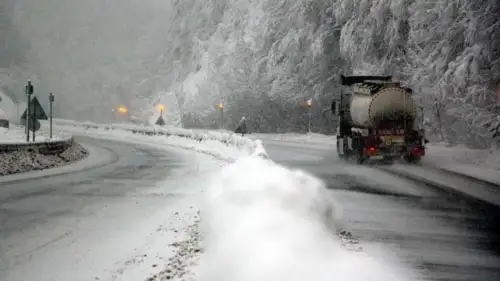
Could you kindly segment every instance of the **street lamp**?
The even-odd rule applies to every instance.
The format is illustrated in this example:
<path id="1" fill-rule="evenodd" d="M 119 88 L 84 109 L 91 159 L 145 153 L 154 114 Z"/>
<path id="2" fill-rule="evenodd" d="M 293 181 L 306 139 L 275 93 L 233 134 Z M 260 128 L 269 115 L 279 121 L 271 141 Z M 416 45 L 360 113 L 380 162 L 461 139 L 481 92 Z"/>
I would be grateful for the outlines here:
<path id="1" fill-rule="evenodd" d="M 121 106 L 119 107 L 118 108 L 118 112 L 120 113 L 124 113 L 122 114 L 128 113 L 128 109 L 126 107 L 122 106 Z"/>
<path id="2" fill-rule="evenodd" d="M 159 112 L 160 110 L 160 116 L 164 115 L 163 114 L 163 110 L 164 112 L 165 106 L 163 104 L 159 104 L 158 107 Z"/>

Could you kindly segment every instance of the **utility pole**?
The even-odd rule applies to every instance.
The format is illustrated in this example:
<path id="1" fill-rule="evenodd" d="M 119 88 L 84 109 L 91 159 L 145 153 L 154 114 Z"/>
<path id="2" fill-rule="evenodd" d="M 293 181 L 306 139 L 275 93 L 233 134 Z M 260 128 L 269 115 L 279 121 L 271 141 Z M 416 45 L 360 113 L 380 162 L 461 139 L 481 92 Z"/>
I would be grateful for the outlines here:
<path id="1" fill-rule="evenodd" d="M 25 93 L 27 96 L 27 106 L 25 123 L 26 127 L 26 140 L 28 143 L 30 138 L 29 127 L 30 114 L 31 96 L 34 91 L 34 87 L 31 82 L 31 80 L 28 80 L 28 84 L 25 87 Z"/>
<path id="2" fill-rule="evenodd" d="M 311 133 L 311 127 L 312 111 L 312 99 L 310 99 L 307 101 L 308 111 L 308 132 Z"/>
<path id="3" fill-rule="evenodd" d="M 55 99 L 53 94 L 51 92 L 49 95 L 49 121 L 50 139 L 52 139 L 53 135 L 53 103 Z"/>

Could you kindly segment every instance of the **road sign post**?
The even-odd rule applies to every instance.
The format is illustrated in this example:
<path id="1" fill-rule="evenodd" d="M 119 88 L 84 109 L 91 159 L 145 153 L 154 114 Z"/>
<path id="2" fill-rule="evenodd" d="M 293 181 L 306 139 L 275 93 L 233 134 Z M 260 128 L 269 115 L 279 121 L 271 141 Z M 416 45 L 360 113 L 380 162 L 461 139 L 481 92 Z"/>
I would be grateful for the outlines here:
<path id="1" fill-rule="evenodd" d="M 28 84 L 25 87 L 25 94 L 27 95 L 27 99 L 26 122 L 25 121 L 26 129 L 26 140 L 28 143 L 30 138 L 29 127 L 30 107 L 31 103 L 31 95 L 32 95 L 34 91 L 34 87 L 31 82 L 32 81 L 28 80 Z"/>
<path id="2" fill-rule="evenodd" d="M 34 127 L 32 128 L 35 128 L 36 121 L 38 120 L 36 118 L 37 110 L 35 105 L 33 109 L 32 122 Z M 37 130 L 33 129 L 32 137 L 32 141 L 35 142 L 35 139 L 36 131 Z"/>
<path id="3" fill-rule="evenodd" d="M 53 135 L 53 103 L 55 99 L 53 94 L 51 92 L 49 95 L 49 119 L 50 119 L 49 123 L 50 139 L 52 139 Z"/>
<path id="4" fill-rule="evenodd" d="M 22 115 L 21 116 L 21 122 L 25 123 L 26 127 L 27 127 L 28 131 L 31 130 L 35 132 L 39 130 L 41 125 L 39 121 L 37 120 L 48 120 L 48 116 L 46 114 L 44 109 L 41 105 L 36 96 L 34 96 L 34 97 L 30 99 L 30 107 L 26 109 Z M 28 135 L 27 141 L 29 141 L 29 137 Z M 30 114 L 28 116 L 28 112 L 29 110 Z"/>

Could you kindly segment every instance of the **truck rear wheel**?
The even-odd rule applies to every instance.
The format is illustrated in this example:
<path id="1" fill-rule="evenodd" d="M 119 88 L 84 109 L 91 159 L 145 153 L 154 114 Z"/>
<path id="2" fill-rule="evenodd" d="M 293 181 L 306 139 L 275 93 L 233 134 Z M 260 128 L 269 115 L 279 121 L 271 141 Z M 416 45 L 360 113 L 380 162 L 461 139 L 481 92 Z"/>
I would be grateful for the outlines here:
<path id="1" fill-rule="evenodd" d="M 421 159 L 421 157 L 416 155 L 406 155 L 404 158 L 405 162 L 406 162 L 410 164 L 419 164 Z"/>
<path id="2" fill-rule="evenodd" d="M 356 155 L 356 163 L 359 164 L 363 164 L 366 160 L 367 158 L 363 156 L 362 152 L 358 152 Z"/>
<path id="3" fill-rule="evenodd" d="M 346 149 L 345 150 L 343 145 L 342 147 L 338 137 L 336 145 L 337 149 L 337 152 L 339 159 L 346 160 L 348 160 L 349 157 L 348 152 Z"/>

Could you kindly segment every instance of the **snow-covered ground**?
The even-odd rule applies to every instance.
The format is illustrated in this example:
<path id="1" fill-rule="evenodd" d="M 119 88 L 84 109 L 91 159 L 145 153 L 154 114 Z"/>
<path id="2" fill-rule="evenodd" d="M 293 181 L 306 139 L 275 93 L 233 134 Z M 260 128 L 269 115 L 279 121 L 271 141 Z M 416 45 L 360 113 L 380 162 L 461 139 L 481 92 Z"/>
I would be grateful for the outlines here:
<path id="1" fill-rule="evenodd" d="M 414 280 L 414 272 L 392 258 L 391 254 L 380 250 L 376 257 L 368 255 L 362 251 L 351 251 L 344 247 L 345 242 L 334 233 L 342 228 L 342 212 L 320 180 L 305 172 L 289 170 L 268 160 L 265 148 L 257 141 L 249 142 L 245 145 L 224 144 L 215 139 L 202 141 L 176 136 L 147 136 L 120 130 L 88 129 L 68 125 L 57 128 L 78 135 L 87 135 L 97 138 L 147 144 L 159 147 L 174 146 L 207 154 L 221 160 L 222 170 L 213 170 L 202 177 L 193 176 L 189 185 L 182 188 L 183 199 L 162 210 L 140 229 L 156 229 L 151 232 L 140 231 L 135 234 L 143 243 L 113 268 L 111 280 L 198 280 L 203 281 L 246 280 L 302 280 L 309 279 L 332 280 Z M 457 163 L 461 161 L 469 167 L 484 165 L 484 162 L 471 163 L 468 159 L 481 156 L 485 160 L 487 153 L 463 148 L 449 148 L 438 145 L 429 145 L 429 161 L 436 157 L 445 165 L 447 156 Z M 304 145 L 334 147 L 334 137 L 310 134 L 306 136 L 294 135 L 252 135 L 253 139 L 261 138 L 270 141 L 278 141 Z"/>
<path id="2" fill-rule="evenodd" d="M 286 134 L 254 134 L 248 135 L 249 138 L 254 139 L 260 139 L 266 142 L 278 142 L 281 144 L 287 144 L 293 146 L 308 147 L 315 147 L 330 148 L 335 149 L 336 141 L 336 136 L 331 136 L 313 133 L 302 134 L 294 133 L 288 133 Z"/>
<path id="3" fill-rule="evenodd" d="M 148 234 L 141 230 L 135 236 L 146 235 L 142 247 L 138 247 L 114 269 L 111 280 L 205 280 L 209 281 L 238 280 L 299 280 L 309 279 L 334 280 L 340 279 L 364 280 L 368 277 L 389 280 L 411 280 L 412 273 L 397 262 L 372 257 L 345 247 L 346 242 L 334 233 L 341 227 L 341 211 L 320 180 L 309 174 L 299 171 L 291 171 L 268 160 L 265 149 L 259 141 L 250 142 L 251 146 L 232 146 L 213 140 L 198 141 L 174 136 L 146 136 L 120 130 L 87 129 L 69 126 L 62 129 L 73 134 L 134 143 L 145 143 L 156 147 L 175 146 L 208 154 L 222 160 L 223 170 L 216 170 L 203 177 L 193 176 L 190 185 L 182 188 L 183 199 L 161 211 L 140 229 L 156 229 Z M 361 266 L 364 272 L 359 272 Z"/>
<path id="4" fill-rule="evenodd" d="M 20 127 L 12 124 L 9 128 L 0 127 L 0 144 L 5 143 L 26 143 L 26 136 L 24 127 Z M 69 135 L 65 134 L 54 134 L 52 139 L 50 139 L 49 134 L 43 130 L 39 130 L 35 136 L 35 142 L 37 143 L 41 142 L 54 141 L 61 140 L 70 137 Z M 30 142 L 32 142 L 32 132 L 30 132 Z"/>
<path id="5" fill-rule="evenodd" d="M 124 146 L 117 142 L 109 142 L 100 149 L 98 158 L 116 158 L 116 153 L 124 152 L 120 157 L 108 165 L 96 169 L 49 178 L 33 180 L 26 183 L 3 184 L 0 196 L 2 231 L 0 247 L 0 280 L 11 281 L 38 280 L 146 280 L 163 270 L 170 258 L 175 259 L 178 247 L 170 245 L 183 239 L 188 232 L 184 230 L 196 220 L 197 212 L 196 207 L 199 203 L 200 193 L 209 175 L 218 170 L 222 163 L 207 155 L 198 155 L 181 149 L 164 153 L 153 149 L 141 156 L 136 154 L 144 153 L 144 146 L 131 141 L 132 145 Z M 18 215 L 18 220 L 6 219 L 9 214 Z M 102 143 L 94 140 L 94 144 Z M 115 147 L 129 147 L 124 149 Z"/>
<path id="6" fill-rule="evenodd" d="M 62 166 L 73 163 L 85 158 L 88 154 L 84 147 L 77 143 L 73 143 L 73 145 L 61 153 L 57 154 L 46 155 L 38 153 L 35 151 L 30 151 L 24 150 L 7 153 L 0 153 L 0 176 L 10 175 L 32 171 L 39 171 Z"/>
<path id="7" fill-rule="evenodd" d="M 500 178 L 498 174 L 500 173 L 500 149 L 472 149 L 462 146 L 449 147 L 449 146 L 442 144 L 430 144 L 428 147 L 427 154 L 423 162 L 427 164 L 432 165 L 448 170 L 471 176 L 500 185 Z"/>
<path id="8" fill-rule="evenodd" d="M 74 145 L 62 153 L 57 155 L 45 155 L 38 153 L 35 151 L 18 151 L 4 154 L 0 154 L 0 176 L 10 175 L 29 171 L 40 170 L 66 165 L 75 162 L 84 158 L 87 154 L 84 148 L 76 143 Z M 0 127 L 0 144 L 26 143 L 26 136 L 24 132 L 24 128 L 13 125 L 11 125 L 9 129 Z M 67 139 L 71 136 L 62 134 L 55 135 L 52 139 L 44 132 L 41 130 L 36 134 L 35 143 L 40 143 Z M 30 135 L 30 144 L 32 139 Z"/>
<path id="9" fill-rule="evenodd" d="M 174 135 L 166 136 L 146 136 L 119 129 L 112 130 L 108 130 L 104 128 L 85 128 L 80 126 L 64 125 L 59 125 L 54 130 L 64 133 L 71 133 L 77 135 L 82 135 L 105 139 L 118 139 L 160 145 L 174 146 L 196 151 L 201 153 L 208 154 L 220 159 L 232 161 L 239 157 L 247 155 L 253 151 L 254 142 L 247 140 L 240 143 L 238 138 L 234 143 L 224 143 L 221 141 L 226 141 L 229 135 L 226 133 L 219 134 L 215 132 L 211 132 L 210 139 L 204 139 L 200 141 L 195 138 L 187 138 Z M 182 129 L 177 130 L 182 133 Z"/>
<path id="10" fill-rule="evenodd" d="M 331 144 L 331 143 L 335 144 L 334 140 L 337 138 L 334 136 L 330 136 L 321 134 L 313 133 L 302 134 L 296 133 L 290 133 L 286 134 L 253 134 L 248 136 L 252 138 L 254 137 L 268 139 L 278 141 L 292 142 L 308 144 Z"/>
<path id="11" fill-rule="evenodd" d="M 321 181 L 315 177 L 302 171 L 292 171 L 260 157 L 246 157 L 226 167 L 219 174 L 215 175 L 209 186 L 202 216 L 204 254 L 200 260 L 199 279 L 203 281 L 258 280 L 412 280 L 413 273 L 395 262 L 371 257 L 362 252 L 346 250 L 335 234 L 341 224 L 341 211 Z"/>

